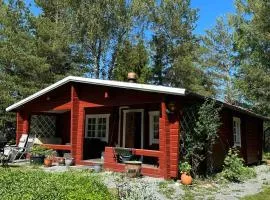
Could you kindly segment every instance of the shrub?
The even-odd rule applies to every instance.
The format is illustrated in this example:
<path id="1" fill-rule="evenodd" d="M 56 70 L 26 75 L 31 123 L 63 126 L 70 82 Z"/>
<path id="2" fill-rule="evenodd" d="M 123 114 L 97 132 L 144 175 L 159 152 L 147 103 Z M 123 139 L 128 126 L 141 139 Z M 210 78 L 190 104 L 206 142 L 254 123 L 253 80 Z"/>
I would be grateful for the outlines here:
<path id="1" fill-rule="evenodd" d="M 265 152 L 263 155 L 263 159 L 268 160 L 270 160 L 270 152 Z"/>
<path id="2" fill-rule="evenodd" d="M 191 169 L 191 165 L 187 162 L 181 162 L 183 163 L 179 163 L 179 169 L 180 173 L 185 173 L 190 174 Z"/>
<path id="3" fill-rule="evenodd" d="M 34 200 L 57 200 L 64 199 L 69 200 L 78 199 L 101 200 L 106 200 L 113 199 L 106 186 L 100 181 L 98 176 L 90 173 L 82 172 L 74 172 L 54 173 L 50 173 L 39 170 L 30 169 L 16 169 L 12 168 L 6 169 L 0 168 L 0 189 L 1 199 L 10 200 L 17 200 L 21 199 Z"/>
<path id="4" fill-rule="evenodd" d="M 53 154 L 53 150 L 51 149 L 47 149 L 49 148 L 39 145 L 34 145 L 31 149 L 30 151 L 31 155 L 36 156 L 44 156 L 51 155 Z"/>
<path id="5" fill-rule="evenodd" d="M 221 125 L 219 111 L 220 113 L 221 107 L 217 105 L 216 100 L 206 99 L 204 103 L 198 107 L 199 106 L 194 106 L 189 108 L 186 112 L 184 110 L 184 116 L 188 118 L 184 121 L 189 123 L 185 128 L 183 139 L 185 151 L 184 156 L 184 160 L 190 161 L 192 168 L 192 175 L 196 177 L 199 173 L 199 169 L 204 161 L 207 161 L 207 173 L 210 174 L 213 172 L 213 161 L 212 156 L 213 146 L 216 142 L 218 135 L 217 133 L 220 126 Z"/>
<path id="6" fill-rule="evenodd" d="M 253 177 L 256 175 L 254 170 L 248 167 L 244 166 L 244 161 L 243 159 L 239 157 L 239 153 L 238 150 L 234 149 L 229 149 L 228 153 L 224 161 L 223 170 L 221 173 L 222 176 L 226 179 L 232 182 L 240 182 Z"/>

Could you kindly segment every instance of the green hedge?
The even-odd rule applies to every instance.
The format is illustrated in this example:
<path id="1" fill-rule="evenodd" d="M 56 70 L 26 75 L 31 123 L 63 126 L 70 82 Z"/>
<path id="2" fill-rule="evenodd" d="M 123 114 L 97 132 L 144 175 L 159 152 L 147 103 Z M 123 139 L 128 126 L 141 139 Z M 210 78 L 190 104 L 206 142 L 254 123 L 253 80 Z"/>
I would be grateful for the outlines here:
<path id="1" fill-rule="evenodd" d="M 92 173 L 88 172 L 74 172 L 54 173 L 50 173 L 39 170 L 32 169 L 30 170 L 28 169 L 0 168 L 0 200 L 17 200 L 21 199 L 28 200 L 61 200 L 72 200 L 76 199 L 93 200 L 106 200 L 113 199 L 113 197 L 109 192 L 107 188 L 100 180 L 98 176 Z"/>

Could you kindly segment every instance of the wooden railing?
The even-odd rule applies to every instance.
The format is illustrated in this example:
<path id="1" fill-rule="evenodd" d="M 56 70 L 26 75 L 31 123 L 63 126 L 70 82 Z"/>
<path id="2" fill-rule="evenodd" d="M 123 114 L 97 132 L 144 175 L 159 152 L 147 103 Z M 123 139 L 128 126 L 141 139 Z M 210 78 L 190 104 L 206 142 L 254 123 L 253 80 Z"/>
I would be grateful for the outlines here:
<path id="1" fill-rule="evenodd" d="M 57 150 L 64 150 L 71 151 L 71 145 L 66 145 L 52 144 L 43 144 L 41 145 L 50 149 Z"/>
<path id="2" fill-rule="evenodd" d="M 138 149 L 132 149 L 132 154 L 140 156 L 146 156 L 159 158 L 161 154 L 160 151 L 154 150 Z"/>
<path id="3" fill-rule="evenodd" d="M 105 147 L 104 162 L 104 167 L 106 170 L 110 170 L 118 172 L 124 172 L 125 168 L 125 164 L 123 163 L 118 163 L 117 160 L 116 152 L 114 147 Z M 161 152 L 159 151 L 154 150 L 138 149 L 132 149 L 132 154 L 139 156 L 145 156 L 157 158 L 157 160 L 160 160 L 161 154 Z M 159 165 L 159 167 L 154 167 L 143 165 L 142 168 L 142 174 L 145 175 L 155 177 L 163 177 L 162 170 Z"/>

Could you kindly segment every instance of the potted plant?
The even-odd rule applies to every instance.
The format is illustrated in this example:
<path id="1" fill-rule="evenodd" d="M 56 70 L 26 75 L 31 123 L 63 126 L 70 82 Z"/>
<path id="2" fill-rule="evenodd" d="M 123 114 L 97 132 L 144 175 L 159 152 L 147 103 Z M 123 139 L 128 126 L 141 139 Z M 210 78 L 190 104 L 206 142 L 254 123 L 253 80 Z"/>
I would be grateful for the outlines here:
<path id="1" fill-rule="evenodd" d="M 117 147 L 116 146 L 115 151 L 117 158 L 117 160 L 121 163 L 125 163 L 126 161 L 130 161 L 132 158 L 133 157 L 132 150 L 128 148 Z"/>
<path id="2" fill-rule="evenodd" d="M 267 152 L 266 154 L 265 152 L 263 156 L 265 161 L 266 161 L 267 165 L 270 165 L 270 152 Z"/>
<path id="3" fill-rule="evenodd" d="M 70 166 L 74 164 L 74 159 L 71 155 L 70 153 L 64 153 L 65 164 L 66 166 Z"/>
<path id="4" fill-rule="evenodd" d="M 30 152 L 31 156 L 30 154 L 30 163 L 33 164 L 42 164 L 44 163 L 45 155 L 46 155 L 48 150 L 47 148 L 40 145 L 35 145 L 31 148 Z"/>
<path id="5" fill-rule="evenodd" d="M 192 184 L 192 178 L 190 174 L 191 169 L 191 165 L 187 162 L 183 162 L 179 164 L 179 169 L 181 176 L 181 183 L 185 185 L 189 185 Z"/>
<path id="6" fill-rule="evenodd" d="M 53 159 L 55 155 L 55 152 L 53 150 L 49 149 L 46 151 L 46 158 L 44 159 L 44 163 L 45 167 L 51 167 L 53 162 Z"/>

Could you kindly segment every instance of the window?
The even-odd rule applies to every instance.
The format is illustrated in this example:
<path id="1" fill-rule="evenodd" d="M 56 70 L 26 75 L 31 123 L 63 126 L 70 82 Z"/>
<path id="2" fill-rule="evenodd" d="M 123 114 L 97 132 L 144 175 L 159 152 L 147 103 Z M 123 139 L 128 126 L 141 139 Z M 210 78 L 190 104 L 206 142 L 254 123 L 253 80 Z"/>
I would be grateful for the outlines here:
<path id="1" fill-rule="evenodd" d="M 241 122 L 240 118 L 234 117 L 233 118 L 233 132 L 234 142 L 234 146 L 238 146 L 241 147 Z"/>
<path id="2" fill-rule="evenodd" d="M 98 138 L 104 141 L 108 142 L 109 123 L 109 118 L 110 114 L 99 114 L 97 115 L 86 115 L 85 133 L 85 137 L 88 138 Z"/>
<path id="3" fill-rule="evenodd" d="M 159 111 L 150 111 L 149 114 L 149 125 L 150 145 L 155 143 L 156 144 L 160 143 L 159 142 L 159 115 L 160 115 Z"/>

